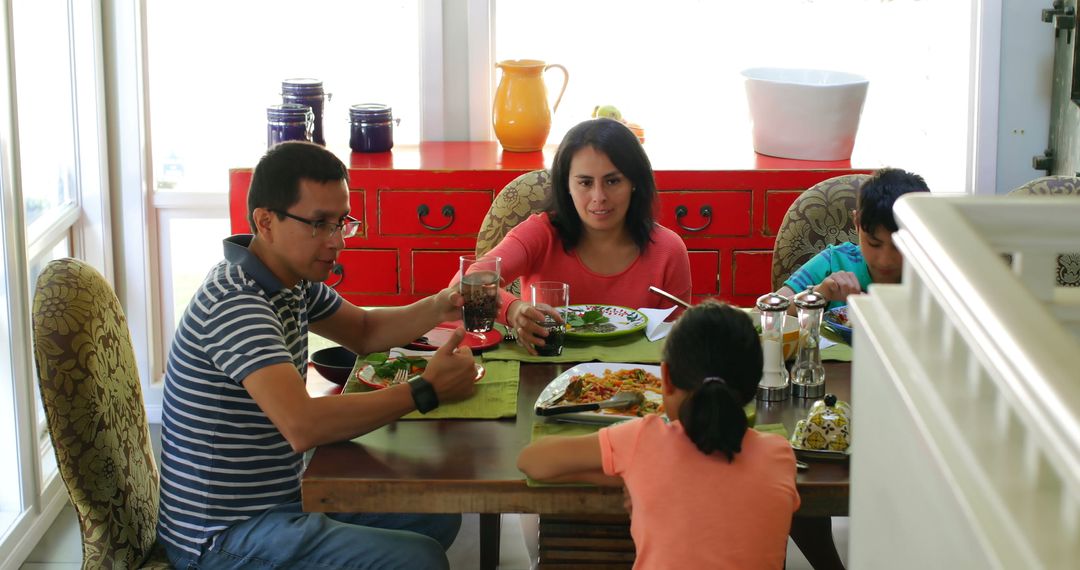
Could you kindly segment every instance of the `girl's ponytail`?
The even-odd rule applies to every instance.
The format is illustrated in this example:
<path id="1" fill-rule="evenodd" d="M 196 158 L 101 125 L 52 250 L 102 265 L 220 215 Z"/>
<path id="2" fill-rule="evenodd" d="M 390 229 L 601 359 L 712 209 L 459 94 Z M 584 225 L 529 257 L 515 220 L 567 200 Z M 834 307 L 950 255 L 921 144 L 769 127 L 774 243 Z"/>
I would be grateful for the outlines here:
<path id="1" fill-rule="evenodd" d="M 708 376 L 697 390 L 684 400 L 680 408 L 679 417 L 687 435 L 702 453 L 709 454 L 718 451 L 724 454 L 730 463 L 733 459 L 735 454 L 741 451 L 741 442 L 749 425 L 743 409 L 742 398 L 731 389 L 723 378 Z"/>
<path id="2" fill-rule="evenodd" d="M 763 357 L 759 337 L 750 318 L 744 311 L 713 301 L 706 301 L 687 310 L 674 325 L 664 348 L 664 360 L 667 365 L 671 381 L 676 387 L 689 393 L 679 408 L 679 419 L 687 435 L 703 453 L 722 452 L 730 462 L 741 449 L 741 443 L 748 426 L 743 406 L 753 400 L 763 367 Z"/>

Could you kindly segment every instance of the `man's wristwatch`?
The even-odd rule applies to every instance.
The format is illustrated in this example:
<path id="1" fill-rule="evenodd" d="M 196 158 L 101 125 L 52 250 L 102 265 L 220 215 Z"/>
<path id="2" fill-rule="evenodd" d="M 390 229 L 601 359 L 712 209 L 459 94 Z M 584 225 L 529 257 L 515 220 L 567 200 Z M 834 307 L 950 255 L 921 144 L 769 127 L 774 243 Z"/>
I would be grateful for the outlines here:
<path id="1" fill-rule="evenodd" d="M 436 393 L 432 385 L 418 374 L 409 378 L 407 382 L 410 388 L 412 397 L 416 406 L 417 411 L 423 414 L 435 409 L 439 406 L 439 401 Z"/>

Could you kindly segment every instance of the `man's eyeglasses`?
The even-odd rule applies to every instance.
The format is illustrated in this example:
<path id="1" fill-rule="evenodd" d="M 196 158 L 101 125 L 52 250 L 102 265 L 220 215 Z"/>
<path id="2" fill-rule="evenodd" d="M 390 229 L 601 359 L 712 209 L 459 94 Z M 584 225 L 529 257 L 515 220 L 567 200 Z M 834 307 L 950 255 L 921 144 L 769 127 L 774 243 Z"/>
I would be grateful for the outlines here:
<path id="1" fill-rule="evenodd" d="M 333 237 L 340 232 L 343 238 L 347 238 L 355 236 L 359 230 L 361 222 L 351 216 L 344 216 L 342 223 L 336 223 L 324 221 L 316 221 L 297 216 L 281 210 L 269 210 L 272 212 L 309 225 L 313 228 L 312 235 L 313 238 L 320 237 L 326 239 Z"/>

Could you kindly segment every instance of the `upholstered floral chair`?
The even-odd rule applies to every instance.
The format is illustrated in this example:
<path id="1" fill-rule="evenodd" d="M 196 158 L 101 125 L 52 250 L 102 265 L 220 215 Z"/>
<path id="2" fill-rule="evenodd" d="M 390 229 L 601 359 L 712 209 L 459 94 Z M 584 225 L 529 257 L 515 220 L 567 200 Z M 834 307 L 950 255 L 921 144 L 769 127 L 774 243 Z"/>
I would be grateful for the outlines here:
<path id="1" fill-rule="evenodd" d="M 170 568 L 162 548 L 155 543 L 159 488 L 158 475 L 129 330 L 118 299 L 102 275 L 86 263 L 72 258 L 48 262 L 38 279 L 34 298 L 33 317 L 34 352 L 42 399 L 59 470 L 77 514 L 82 536 L 83 568 Z"/>
<path id="2" fill-rule="evenodd" d="M 1080 197 L 1080 178 L 1068 176 L 1048 176 L 1038 178 L 1019 187 L 1009 192 L 1009 195 L 1069 196 L 1075 196 Z M 1080 253 L 1066 253 L 1058 256 L 1057 281 L 1060 286 L 1080 287 Z"/>
<path id="3" fill-rule="evenodd" d="M 772 290 L 778 290 L 792 273 L 827 246 L 849 241 L 857 244 L 858 238 L 852 214 L 855 208 L 856 194 L 869 175 L 855 174 L 835 177 L 818 183 L 805 191 L 792 203 L 781 222 L 774 244 L 772 264 Z"/>
<path id="4" fill-rule="evenodd" d="M 546 170 L 535 170 L 519 176 L 506 185 L 495 198 L 480 226 L 475 251 L 477 255 L 483 255 L 495 247 L 512 228 L 533 214 L 541 212 L 551 190 L 550 173 Z M 520 281 L 516 280 L 506 288 L 515 294 L 519 294 Z"/>

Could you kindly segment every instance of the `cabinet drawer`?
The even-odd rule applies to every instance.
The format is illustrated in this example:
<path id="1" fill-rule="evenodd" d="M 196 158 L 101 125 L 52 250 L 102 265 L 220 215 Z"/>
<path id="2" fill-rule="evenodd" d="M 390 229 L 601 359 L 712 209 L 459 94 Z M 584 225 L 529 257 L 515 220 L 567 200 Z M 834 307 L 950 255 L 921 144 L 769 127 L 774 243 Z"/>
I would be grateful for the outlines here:
<path id="1" fill-rule="evenodd" d="M 413 250 L 412 255 L 412 276 L 411 293 L 421 295 L 428 295 L 440 291 L 446 287 L 459 269 L 459 256 L 474 253 L 470 250 L 453 251 L 441 250 Z"/>
<path id="2" fill-rule="evenodd" d="M 350 190 L 349 196 L 350 208 L 350 215 L 361 222 L 360 228 L 357 234 L 350 238 L 346 238 L 346 248 L 356 244 L 369 235 L 365 213 L 365 195 L 363 190 Z"/>
<path id="3" fill-rule="evenodd" d="M 751 226 L 751 211 L 752 195 L 750 191 L 687 191 L 685 192 L 661 192 L 659 222 L 680 234 L 689 237 L 728 236 L 750 236 Z"/>
<path id="4" fill-rule="evenodd" d="M 336 288 L 339 293 L 379 294 L 395 294 L 399 293 L 398 281 L 399 269 L 397 250 L 354 249 L 344 250 L 339 254 L 338 262 L 344 267 L 345 271 L 343 278 Z M 336 278 L 332 274 L 327 282 L 334 283 Z"/>
<path id="5" fill-rule="evenodd" d="M 720 255 L 718 251 L 711 250 L 705 251 L 692 251 L 688 252 L 689 256 L 692 284 L 692 295 L 719 295 L 719 269 Z"/>
<path id="6" fill-rule="evenodd" d="M 800 190 L 771 190 L 766 192 L 765 197 L 765 211 L 764 226 L 761 230 L 761 234 L 765 236 L 774 236 L 776 235 L 786 213 L 793 202 L 804 192 Z"/>
<path id="7" fill-rule="evenodd" d="M 732 295 L 756 297 L 771 291 L 771 271 L 772 251 L 748 250 L 746 251 L 733 251 L 732 276 Z"/>
<path id="8" fill-rule="evenodd" d="M 415 235 L 470 236 L 476 234 L 490 206 L 492 199 L 492 191 L 404 191 L 379 189 L 379 231 L 381 235 Z"/>

